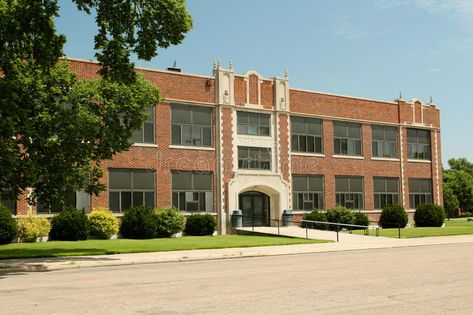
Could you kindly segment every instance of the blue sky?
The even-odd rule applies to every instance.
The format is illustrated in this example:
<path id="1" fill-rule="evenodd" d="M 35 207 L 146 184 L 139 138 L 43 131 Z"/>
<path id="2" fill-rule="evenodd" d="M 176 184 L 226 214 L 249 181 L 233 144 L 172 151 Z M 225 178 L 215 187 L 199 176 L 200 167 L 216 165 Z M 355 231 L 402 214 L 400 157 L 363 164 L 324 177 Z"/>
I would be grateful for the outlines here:
<path id="1" fill-rule="evenodd" d="M 136 65 L 157 68 L 167 68 L 175 61 L 185 72 L 210 75 L 214 58 L 221 58 L 223 66 L 232 60 L 237 72 L 242 73 L 254 69 L 266 77 L 281 76 L 288 68 L 291 87 L 393 101 L 402 90 L 405 99 L 418 98 L 428 102 L 430 95 L 441 110 L 443 162 L 453 157 L 466 157 L 473 162 L 473 148 L 470 138 L 473 133 L 473 97 L 470 93 L 473 89 L 473 0 L 326 0 L 188 0 L 188 10 L 193 17 L 194 27 L 181 45 L 158 51 L 158 56 L 149 62 L 137 61 Z M 60 16 L 57 20 L 58 31 L 66 35 L 68 40 L 64 52 L 67 56 L 94 59 L 93 39 L 96 29 L 94 18 L 76 10 L 70 0 L 60 0 Z"/>

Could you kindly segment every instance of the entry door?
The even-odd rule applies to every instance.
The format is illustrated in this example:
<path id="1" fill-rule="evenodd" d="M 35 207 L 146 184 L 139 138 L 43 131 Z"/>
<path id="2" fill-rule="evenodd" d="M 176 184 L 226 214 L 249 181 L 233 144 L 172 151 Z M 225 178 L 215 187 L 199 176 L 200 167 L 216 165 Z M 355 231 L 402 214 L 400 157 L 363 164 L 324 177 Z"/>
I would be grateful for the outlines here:
<path id="1" fill-rule="evenodd" d="M 258 192 L 247 192 L 240 194 L 239 202 L 240 208 L 242 210 L 243 218 L 243 226 L 270 226 L 269 203 L 269 197 L 265 194 Z"/>

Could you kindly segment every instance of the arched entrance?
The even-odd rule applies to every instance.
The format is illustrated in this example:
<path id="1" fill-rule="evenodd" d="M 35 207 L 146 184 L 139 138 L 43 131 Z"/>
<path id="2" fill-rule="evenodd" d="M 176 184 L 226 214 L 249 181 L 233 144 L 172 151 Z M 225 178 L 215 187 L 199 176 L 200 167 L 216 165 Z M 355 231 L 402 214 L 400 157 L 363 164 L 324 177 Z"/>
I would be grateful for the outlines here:
<path id="1" fill-rule="evenodd" d="M 242 212 L 243 216 L 243 226 L 270 226 L 270 197 L 262 192 L 253 191 L 249 191 L 239 194 L 239 208 Z"/>

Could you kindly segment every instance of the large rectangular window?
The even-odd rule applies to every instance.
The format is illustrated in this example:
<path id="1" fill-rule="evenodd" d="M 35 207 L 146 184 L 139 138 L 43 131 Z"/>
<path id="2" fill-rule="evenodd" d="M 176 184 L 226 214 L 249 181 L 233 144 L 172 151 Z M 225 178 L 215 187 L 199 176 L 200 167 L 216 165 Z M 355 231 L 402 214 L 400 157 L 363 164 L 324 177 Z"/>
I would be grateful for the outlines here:
<path id="1" fill-rule="evenodd" d="M 118 169 L 109 169 L 109 210 L 116 212 L 122 212 L 133 206 L 142 206 L 142 205 L 154 208 L 155 206 L 155 172 L 151 170 L 140 170 Z"/>
<path id="2" fill-rule="evenodd" d="M 384 126 L 372 125 L 372 157 L 391 158 L 397 158 L 397 128 L 389 126 Z"/>
<path id="3" fill-rule="evenodd" d="M 213 177 L 212 173 L 181 171 L 172 171 L 172 201 L 174 207 L 183 211 L 193 212 L 194 211 L 213 211 Z"/>
<path id="4" fill-rule="evenodd" d="M 409 179 L 409 204 L 411 209 L 414 209 L 418 206 L 422 204 L 428 203 L 428 204 L 432 203 L 432 183 L 431 179 Z"/>
<path id="5" fill-rule="evenodd" d="M 271 148 L 246 147 L 240 146 L 238 148 L 238 168 L 241 169 L 269 170 L 271 169 Z"/>
<path id="6" fill-rule="evenodd" d="M 187 105 L 172 105 L 172 144 L 176 145 L 204 147 L 211 147 L 211 124 L 211 108 L 201 107 L 203 106 Z"/>
<path id="7" fill-rule="evenodd" d="M 338 155 L 358 156 L 362 156 L 362 137 L 361 124 L 355 123 L 334 121 L 333 123 L 334 127 L 334 153 Z"/>
<path id="8" fill-rule="evenodd" d="M 147 115 L 147 117 L 142 128 L 138 130 L 135 130 L 133 133 L 132 139 L 134 143 L 148 143 L 152 144 L 155 143 L 155 107 L 151 107 L 146 109 Z"/>
<path id="9" fill-rule="evenodd" d="M 80 209 L 90 210 L 90 195 L 83 191 L 71 191 L 66 194 L 64 201 L 64 206 L 56 205 L 50 205 L 40 200 L 37 203 L 36 209 L 37 213 L 45 214 L 60 213 L 64 207 L 69 207 L 73 208 Z"/>
<path id="10" fill-rule="evenodd" d="M 322 138 L 322 120 L 313 118 L 297 117 L 292 116 L 291 119 L 291 143 L 292 151 L 294 152 L 323 153 Z"/>
<path id="11" fill-rule="evenodd" d="M 298 210 L 305 210 L 324 209 L 324 177 L 320 175 L 311 175 L 307 176 L 299 175 L 292 175 L 293 185 L 293 209 Z"/>
<path id="12" fill-rule="evenodd" d="M 381 209 L 387 205 L 395 205 L 399 204 L 399 181 L 397 178 L 375 177 L 373 178 L 374 190 L 374 209 Z"/>
<path id="13" fill-rule="evenodd" d="M 430 160 L 431 153 L 430 144 L 430 131 L 421 129 L 412 129 L 408 128 L 407 131 L 408 153 L 408 159 Z"/>
<path id="14" fill-rule="evenodd" d="M 5 196 L 0 195 L 0 204 L 1 204 L 7 207 L 12 213 L 13 215 L 16 211 L 16 200 L 14 200 L 10 199 Z"/>
<path id="15" fill-rule="evenodd" d="M 270 119 L 271 115 L 258 113 L 237 111 L 237 130 L 238 134 L 249 135 L 266 136 L 270 136 Z"/>
<path id="16" fill-rule="evenodd" d="M 343 206 L 350 209 L 363 209 L 363 177 L 339 176 L 335 176 L 336 196 L 336 204 Z"/>

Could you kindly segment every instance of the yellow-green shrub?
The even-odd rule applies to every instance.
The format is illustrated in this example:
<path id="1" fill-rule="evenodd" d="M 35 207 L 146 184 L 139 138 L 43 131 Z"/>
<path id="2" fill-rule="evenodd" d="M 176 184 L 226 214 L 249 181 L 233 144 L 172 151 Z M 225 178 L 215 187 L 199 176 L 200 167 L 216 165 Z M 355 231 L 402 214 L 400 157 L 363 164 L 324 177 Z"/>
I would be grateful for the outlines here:
<path id="1" fill-rule="evenodd" d="M 118 220 L 108 209 L 104 208 L 98 208 L 100 209 L 95 209 L 88 214 L 88 218 L 90 227 L 90 235 L 102 239 L 110 239 L 112 235 L 118 234 L 119 229 L 119 225 Z"/>
<path id="2" fill-rule="evenodd" d="M 22 242 L 35 242 L 39 238 L 43 237 L 48 236 L 51 228 L 51 222 L 46 218 L 33 216 L 31 213 L 27 216 L 19 216 L 17 221 L 18 237 Z"/>

